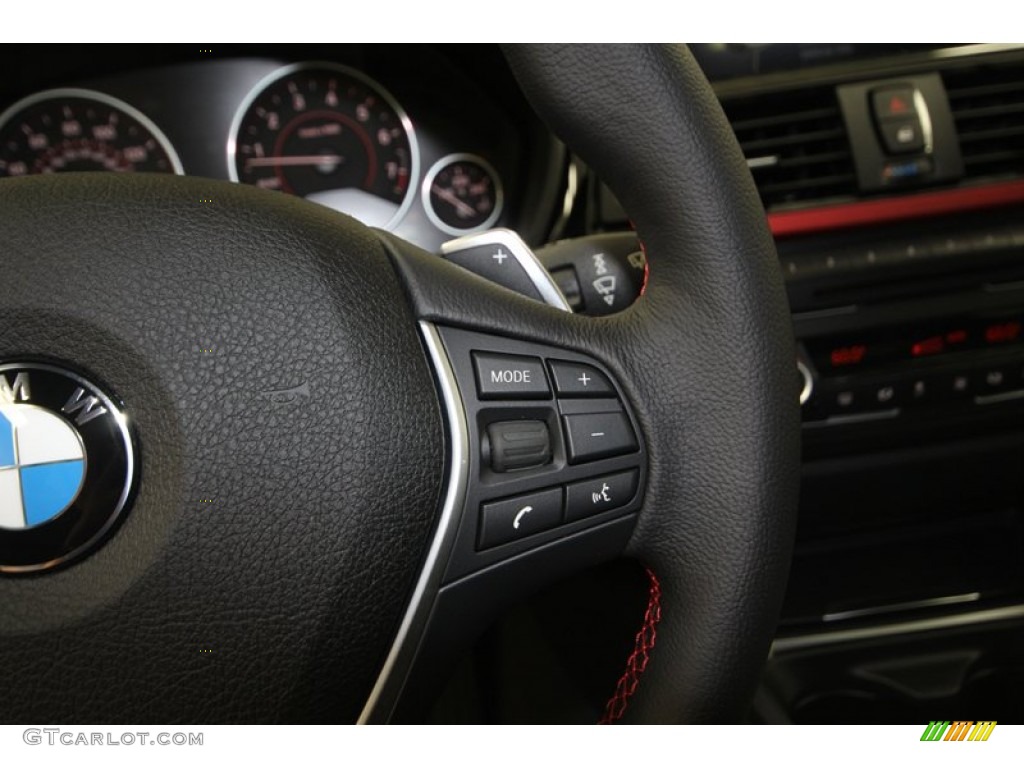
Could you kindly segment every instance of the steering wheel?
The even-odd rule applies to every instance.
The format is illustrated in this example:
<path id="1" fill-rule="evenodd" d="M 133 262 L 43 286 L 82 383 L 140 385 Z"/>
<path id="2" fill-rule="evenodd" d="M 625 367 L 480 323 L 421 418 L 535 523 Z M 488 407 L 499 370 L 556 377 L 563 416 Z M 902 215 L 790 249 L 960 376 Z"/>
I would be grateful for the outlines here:
<path id="1" fill-rule="evenodd" d="M 9 722 L 353 722 L 410 718 L 428 648 L 464 645 L 493 605 L 560 575 L 625 554 L 642 562 L 658 580 L 662 604 L 656 642 L 624 716 L 635 722 L 736 721 L 748 704 L 775 628 L 790 557 L 797 489 L 799 421 L 789 314 L 771 237 L 743 158 L 708 83 L 685 48 L 640 45 L 528 46 L 506 48 L 506 56 L 535 110 L 618 194 L 644 243 L 651 270 L 645 295 L 629 310 L 601 319 L 573 315 L 496 286 L 439 257 L 317 205 L 251 187 L 197 178 L 102 174 L 39 176 L 0 182 L 0 364 L 0 394 L 9 410 L 34 404 L 50 386 L 36 367 L 20 386 L 7 375 L 36 361 L 80 378 L 117 417 L 136 465 L 120 516 L 99 492 L 74 503 L 90 507 L 42 544 L 58 548 L 26 573 L 0 574 L 0 663 L 5 679 L 0 718 Z M 545 424 L 552 456 L 545 467 L 506 476 L 486 464 L 500 448 L 482 437 L 493 420 Z M 493 496 L 514 490 L 558 498 L 558 518 L 531 536 L 489 547 L 481 510 L 490 504 L 499 523 L 511 507 Z M 574 521 L 561 504 L 582 481 L 631 463 L 636 484 L 630 505 Z M 632 454 L 587 460 L 571 417 L 593 411 L 634 435 Z M 546 392 L 488 395 L 477 356 L 538 360 L 532 381 Z M 86 405 L 71 400 L 62 410 L 88 452 L 85 482 L 109 466 L 113 443 L 90 436 Z M 610 386 L 602 399 L 565 397 L 551 365 L 559 359 L 598 373 Z M 54 569 L 73 541 L 88 539 L 85 555 Z M 27 532 L 3 528 L 0 543 L 7 546 Z"/>

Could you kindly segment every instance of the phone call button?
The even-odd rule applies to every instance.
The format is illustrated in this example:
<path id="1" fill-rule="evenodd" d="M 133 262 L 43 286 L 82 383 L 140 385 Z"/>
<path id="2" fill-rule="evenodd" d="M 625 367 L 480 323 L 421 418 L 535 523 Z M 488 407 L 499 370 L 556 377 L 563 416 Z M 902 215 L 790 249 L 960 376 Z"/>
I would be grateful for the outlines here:
<path id="1" fill-rule="evenodd" d="M 479 548 L 484 549 L 514 541 L 555 527 L 562 523 L 562 490 L 557 488 L 542 491 L 483 504 L 481 508 L 481 516 Z"/>

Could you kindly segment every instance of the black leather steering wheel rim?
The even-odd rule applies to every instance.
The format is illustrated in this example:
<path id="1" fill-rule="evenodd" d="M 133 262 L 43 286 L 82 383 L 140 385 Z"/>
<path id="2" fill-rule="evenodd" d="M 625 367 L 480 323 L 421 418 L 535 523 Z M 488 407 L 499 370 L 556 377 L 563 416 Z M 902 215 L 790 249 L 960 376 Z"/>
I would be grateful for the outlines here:
<path id="1" fill-rule="evenodd" d="M 259 190 L 201 179 L 80 174 L 0 183 L 0 233 L 12 266 L 0 289 L 0 360 L 37 355 L 84 372 L 122 398 L 139 435 L 143 473 L 134 508 L 104 547 L 73 566 L 44 575 L 0 579 L 0 660 L 13 693 L 0 704 L 5 721 L 355 721 L 375 683 L 415 586 L 445 489 L 443 421 L 417 322 L 467 328 L 591 355 L 616 375 L 645 435 L 649 460 L 644 506 L 625 552 L 655 570 L 664 590 L 659 642 L 627 716 L 639 722 L 734 721 L 749 698 L 774 630 L 789 562 L 797 489 L 799 420 L 789 315 L 774 250 L 751 178 L 712 92 L 685 49 L 659 46 L 525 46 L 506 49 L 514 71 L 541 116 L 619 195 L 645 244 L 652 270 L 647 293 L 632 309 L 603 321 L 568 315 L 484 282 L 449 263 L 314 205 Z M 266 395 L 287 389 L 307 393 L 287 403 Z"/>
<path id="2" fill-rule="evenodd" d="M 654 46 L 587 46 L 508 53 L 525 90 L 550 123 L 619 196 L 643 240 L 653 270 L 644 303 L 637 308 L 649 326 L 674 327 L 680 336 L 674 360 L 655 352 L 629 362 L 632 382 L 658 371 L 635 396 L 639 402 L 670 390 L 676 403 L 659 402 L 658 412 L 648 414 L 652 459 L 649 495 L 628 551 L 656 571 L 662 583 L 661 648 L 652 656 L 645 683 L 631 707 L 636 721 L 719 722 L 740 718 L 751 697 L 775 628 L 790 563 L 799 479 L 799 406 L 792 387 L 794 354 L 789 311 L 774 246 L 757 192 L 731 128 L 698 64 L 685 48 Z"/>

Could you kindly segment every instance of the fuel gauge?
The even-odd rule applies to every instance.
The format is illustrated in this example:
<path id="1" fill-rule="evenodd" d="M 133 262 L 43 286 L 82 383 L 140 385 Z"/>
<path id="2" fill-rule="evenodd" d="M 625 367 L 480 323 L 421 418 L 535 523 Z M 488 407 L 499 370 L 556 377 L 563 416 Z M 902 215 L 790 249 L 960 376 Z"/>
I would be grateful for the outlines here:
<path id="1" fill-rule="evenodd" d="M 423 188 L 423 203 L 429 217 L 438 228 L 447 233 L 455 235 L 463 235 L 469 232 L 486 229 L 494 225 L 500 216 L 503 203 L 503 192 L 500 180 L 494 168 L 481 157 L 469 154 L 452 154 L 435 163 L 425 177 Z"/>

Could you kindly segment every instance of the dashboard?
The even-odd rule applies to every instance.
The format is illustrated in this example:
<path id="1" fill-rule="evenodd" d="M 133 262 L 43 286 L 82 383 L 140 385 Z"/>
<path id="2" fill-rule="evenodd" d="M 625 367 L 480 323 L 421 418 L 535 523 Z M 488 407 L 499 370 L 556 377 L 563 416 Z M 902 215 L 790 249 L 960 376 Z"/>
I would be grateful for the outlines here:
<path id="1" fill-rule="evenodd" d="M 1024 668 L 1024 483 L 1024 104 L 1024 49 L 1020 46 L 971 45 L 914 47 L 813 45 L 721 48 L 699 52 L 724 74 L 714 84 L 762 196 L 786 280 L 798 346 L 803 424 L 803 477 L 797 539 L 783 619 L 758 699 L 758 717 L 769 722 L 927 722 L 932 711 L 966 711 L 981 706 L 1010 722 L 1024 717 L 1024 705 L 1015 690 Z"/>
<path id="2" fill-rule="evenodd" d="M 497 226 L 511 226 L 535 243 L 545 238 L 558 213 L 568 166 L 564 148 L 531 116 L 495 49 L 482 46 L 233 46 L 216 48 L 126 45 L 102 48 L 5 46 L 1 54 L 8 75 L 0 87 L 0 178 L 37 173 L 95 170 L 186 174 L 249 184 L 302 197 L 340 211 L 435 251 L 446 240 Z"/>

